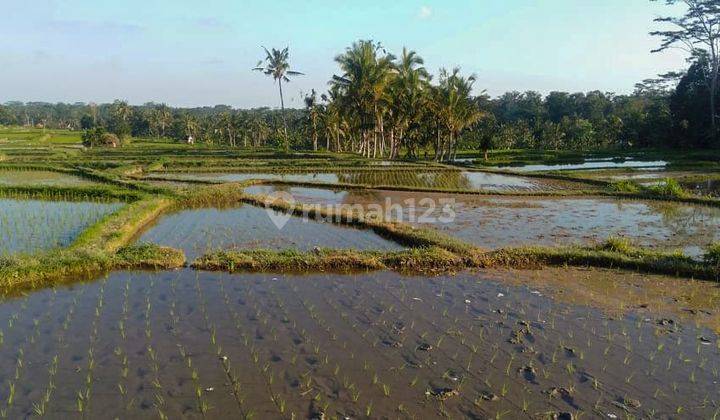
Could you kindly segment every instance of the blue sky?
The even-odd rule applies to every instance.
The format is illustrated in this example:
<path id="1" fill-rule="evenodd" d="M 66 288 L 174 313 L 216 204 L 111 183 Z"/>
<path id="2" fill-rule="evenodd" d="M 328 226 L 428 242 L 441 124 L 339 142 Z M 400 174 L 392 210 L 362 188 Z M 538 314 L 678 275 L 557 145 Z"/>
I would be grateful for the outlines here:
<path id="1" fill-rule="evenodd" d="M 375 39 L 397 53 L 405 46 L 418 51 L 433 74 L 441 67 L 460 66 L 464 72 L 478 75 L 477 87 L 495 96 L 509 90 L 568 91 L 602 90 L 623 93 L 632 91 L 634 83 L 665 71 L 683 68 L 684 62 L 681 53 L 649 54 L 658 41 L 646 34 L 655 27 L 651 19 L 672 9 L 646 0 L 372 0 L 358 1 L 336 0 L 203 0 L 134 0 L 112 1 L 86 0 L 1 0 L 3 13 L 0 22 L 0 103 L 10 100 L 77 101 L 107 102 L 119 97 L 135 104 L 153 101 L 179 106 L 226 104 L 242 107 L 279 105 L 275 88 L 263 75 L 249 71 L 262 56 L 261 45 L 272 47 L 290 46 L 293 67 L 307 74 L 287 86 L 288 106 L 301 106 L 301 92 L 326 89 L 327 81 L 337 69 L 332 58 L 357 39 Z"/>

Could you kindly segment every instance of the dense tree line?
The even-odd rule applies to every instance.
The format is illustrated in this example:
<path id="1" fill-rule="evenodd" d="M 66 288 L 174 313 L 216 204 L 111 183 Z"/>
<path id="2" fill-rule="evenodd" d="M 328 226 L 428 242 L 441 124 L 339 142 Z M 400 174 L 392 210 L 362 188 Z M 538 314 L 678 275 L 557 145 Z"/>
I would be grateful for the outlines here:
<path id="1" fill-rule="evenodd" d="M 710 117 L 704 109 L 709 93 L 701 76 L 703 63 L 695 63 L 680 80 L 676 89 L 669 91 L 640 86 L 633 95 L 616 95 L 600 92 L 576 93 L 552 92 L 545 96 L 535 92 L 510 92 L 492 100 L 486 95 L 473 96 L 469 94 L 472 78 L 464 78 L 457 71 L 443 73 L 434 87 L 416 54 L 406 51 L 398 62 L 399 69 L 390 87 L 396 100 L 358 92 L 359 99 L 352 99 L 351 77 L 365 77 L 349 74 L 334 82 L 328 93 L 321 95 L 313 92 L 306 97 L 306 109 L 286 109 L 289 145 L 296 149 L 324 148 L 335 151 L 353 151 L 369 155 L 395 157 L 401 154 L 418 157 L 421 150 L 437 151 L 438 157 L 447 157 L 456 149 L 498 149 L 517 148 L 590 150 L 602 148 L 659 147 L 708 147 L 716 145 L 710 133 Z M 174 108 L 161 104 L 130 106 L 125 102 L 117 101 L 111 104 L 60 104 L 11 102 L 0 106 L 0 125 L 26 125 L 83 130 L 101 126 L 120 137 L 172 138 L 183 142 L 191 135 L 198 142 L 239 147 L 283 146 L 285 137 L 281 111 L 268 109 L 237 110 L 227 106 L 192 108 Z M 464 110 L 458 103 L 458 95 L 465 95 Z"/>

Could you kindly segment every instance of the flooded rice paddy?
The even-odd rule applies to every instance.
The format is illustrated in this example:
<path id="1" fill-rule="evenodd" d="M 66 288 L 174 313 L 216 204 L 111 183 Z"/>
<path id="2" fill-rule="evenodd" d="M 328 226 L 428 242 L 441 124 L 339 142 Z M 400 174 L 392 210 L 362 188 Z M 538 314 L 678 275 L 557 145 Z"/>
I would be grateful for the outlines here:
<path id="1" fill-rule="evenodd" d="M 94 182 L 74 175 L 49 171 L 16 171 L 0 170 L 0 185 L 12 185 L 57 186 L 77 186 L 94 185 Z"/>
<path id="2" fill-rule="evenodd" d="M 585 159 L 584 162 L 578 163 L 546 164 L 513 165 L 493 167 L 493 169 L 506 169 L 519 172 L 561 171 L 590 170 L 594 170 L 620 168 L 642 168 L 649 169 L 653 168 L 659 170 L 664 168 L 668 165 L 668 161 L 658 160 L 651 161 L 619 158 L 599 158 L 595 159 Z"/>
<path id="3" fill-rule="evenodd" d="M 366 249 L 395 250 L 403 248 L 394 242 L 383 238 L 369 230 L 362 230 L 291 216 L 268 209 L 246 205 L 234 208 L 186 210 L 162 217 L 157 224 L 140 236 L 139 242 L 147 242 L 183 249 L 189 261 L 210 250 L 234 248 L 243 249 L 259 248 L 266 249 L 288 249 L 311 250 L 315 247 L 350 249 Z M 285 223 L 279 230 L 274 221 Z"/>
<path id="4" fill-rule="evenodd" d="M 145 418 L 165 416 L 169 418 L 437 418 L 567 418 L 574 416 L 613 418 L 711 418 L 718 413 L 720 354 L 717 334 L 701 320 L 718 312 L 717 287 L 707 283 L 692 294 L 715 296 L 706 302 L 682 301 L 683 316 L 653 305 L 657 301 L 640 299 L 641 305 L 606 309 L 566 295 L 563 301 L 542 278 L 581 284 L 588 274 L 582 270 L 464 273 L 451 277 L 408 277 L 386 272 L 348 276 L 229 275 L 184 270 L 160 273 L 118 272 L 98 281 L 36 292 L 0 303 L 2 342 L 0 346 L 0 411 L 10 419 L 42 415 L 52 418 Z M 656 278 L 668 285 L 660 300 L 678 299 L 690 290 L 673 288 L 684 280 Z M 611 280 L 630 285 L 644 283 L 638 275 L 599 271 Z"/>
<path id="5" fill-rule="evenodd" d="M 720 209 L 714 207 L 655 201 L 620 200 L 607 198 L 534 198 L 474 196 L 392 191 L 333 191 L 315 188 L 290 189 L 288 191 L 300 202 L 351 205 L 380 205 L 387 209 L 394 207 L 390 214 L 391 218 L 438 230 L 482 247 L 493 248 L 534 244 L 548 245 L 588 244 L 602 241 L 612 236 L 623 236 L 629 238 L 636 244 L 662 250 L 682 250 L 690 256 L 701 256 L 706 246 L 720 239 Z M 453 199 L 454 218 L 446 224 L 432 220 L 443 211 L 441 200 Z M 283 190 L 283 186 L 255 186 L 246 189 L 248 193 L 269 194 Z M 420 221 L 420 216 L 427 216 L 433 223 Z M 402 208 L 401 215 L 396 211 L 397 207 Z"/>
<path id="6" fill-rule="evenodd" d="M 352 172 L 285 174 L 261 173 L 203 173 L 174 175 L 171 177 L 177 180 L 195 180 L 221 182 L 240 182 L 254 179 L 270 181 L 305 182 L 311 182 L 329 184 L 335 184 L 339 183 L 369 186 L 390 186 L 456 190 L 525 191 L 536 191 L 566 189 L 590 189 L 588 185 L 582 183 L 540 179 L 480 172 L 458 171 L 420 171 L 410 169 L 401 171 L 372 171 Z M 146 179 L 153 180 L 153 175 Z M 169 177 L 163 176 L 163 180 Z"/>
<path id="7" fill-rule="evenodd" d="M 30 200 L 0 199 L 0 256 L 29 253 L 69 245 L 84 230 L 104 217 L 120 208 L 123 204 L 115 203 L 81 202 L 70 202 Z"/>

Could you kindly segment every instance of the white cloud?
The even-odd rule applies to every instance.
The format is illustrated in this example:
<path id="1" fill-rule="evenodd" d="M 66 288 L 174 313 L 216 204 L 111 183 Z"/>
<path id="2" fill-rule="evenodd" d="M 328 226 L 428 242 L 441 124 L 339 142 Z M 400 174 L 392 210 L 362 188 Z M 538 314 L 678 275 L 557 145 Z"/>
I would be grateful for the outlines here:
<path id="1" fill-rule="evenodd" d="M 432 14 L 432 10 L 429 6 L 423 5 L 420 9 L 418 13 L 418 17 L 421 19 L 425 19 L 429 18 Z"/>

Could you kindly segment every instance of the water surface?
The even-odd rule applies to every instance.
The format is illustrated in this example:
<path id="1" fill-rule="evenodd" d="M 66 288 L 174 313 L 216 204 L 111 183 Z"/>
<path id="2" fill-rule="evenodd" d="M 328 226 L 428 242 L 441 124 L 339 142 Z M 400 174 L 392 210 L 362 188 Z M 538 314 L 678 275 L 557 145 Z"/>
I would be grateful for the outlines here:
<path id="1" fill-rule="evenodd" d="M 222 209 L 201 209 L 185 210 L 162 217 L 157 224 L 140 236 L 139 242 L 149 242 L 182 249 L 190 261 L 210 250 L 235 248 L 242 249 L 260 248 L 265 249 L 295 249 L 307 251 L 317 247 L 348 249 L 364 249 L 397 250 L 403 248 L 394 242 L 383 238 L 369 230 L 355 229 L 334 224 L 294 217 L 268 209 L 246 205 L 241 207 Z M 287 223 L 278 227 L 270 216 Z"/>
<path id="2" fill-rule="evenodd" d="M 717 399 L 720 358 L 716 333 L 703 325 L 703 319 L 717 310 L 717 290 L 700 287 L 682 290 L 690 296 L 715 296 L 704 304 L 685 301 L 674 311 L 654 306 L 655 300 L 641 300 L 642 305 L 609 308 L 558 298 L 542 277 L 561 277 L 565 283 L 580 285 L 589 274 L 584 270 L 461 273 L 457 276 L 421 277 L 382 272 L 350 276 L 318 274 L 309 276 L 213 274 L 184 270 L 160 273 L 118 272 L 96 282 L 42 291 L 0 303 L 4 341 L 0 351 L 0 397 L 7 418 L 26 418 L 38 410 L 52 418 L 209 418 L 305 418 L 318 416 L 396 418 L 400 409 L 409 418 L 495 418 L 524 418 L 525 413 L 583 413 L 611 418 L 675 418 L 678 410 L 687 418 L 711 418 L 717 409 L 709 402 Z M 658 280 L 666 284 L 666 301 L 682 297 L 672 291 L 686 286 L 687 281 L 604 272 L 612 299 L 619 299 L 636 284 Z"/>
<path id="3" fill-rule="evenodd" d="M 78 202 L 69 202 L 34 200 L 0 199 L 0 256 L 29 253 L 60 247 L 68 246 L 81 232 L 107 215 L 119 209 L 123 205 L 119 203 Z"/>
<path id="4" fill-rule="evenodd" d="M 566 189 L 587 189 L 588 185 L 582 183 L 540 179 L 480 172 L 460 171 L 424 171 L 416 169 L 409 169 L 401 171 L 387 170 L 326 173 L 281 174 L 265 173 L 204 173 L 175 175 L 171 177 L 180 180 L 206 180 L 220 182 L 237 182 L 255 179 L 273 181 L 302 182 L 312 182 L 330 184 L 350 184 L 374 187 L 385 186 L 410 187 L 434 189 L 463 190 L 516 191 L 521 192 Z"/>
<path id="5" fill-rule="evenodd" d="M 332 205 L 361 205 L 370 210 L 377 205 L 390 210 L 388 214 L 391 219 L 438 230 L 485 248 L 496 248 L 509 246 L 590 244 L 600 242 L 612 236 L 627 237 L 636 244 L 660 250 L 680 250 L 696 258 L 704 254 L 704 248 L 716 241 L 720 241 L 720 208 L 668 202 L 585 197 L 565 198 L 536 198 L 477 196 L 431 193 L 388 191 L 347 191 L 343 194 L 321 189 L 305 188 L 295 196 L 296 201 Z M 454 211 L 454 217 L 444 223 L 446 212 L 446 206 Z M 261 190 L 267 194 L 275 188 L 266 186 Z"/>

